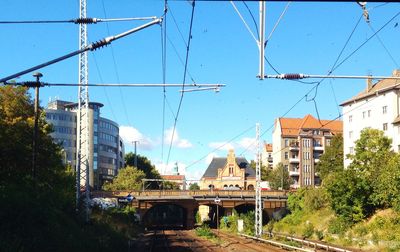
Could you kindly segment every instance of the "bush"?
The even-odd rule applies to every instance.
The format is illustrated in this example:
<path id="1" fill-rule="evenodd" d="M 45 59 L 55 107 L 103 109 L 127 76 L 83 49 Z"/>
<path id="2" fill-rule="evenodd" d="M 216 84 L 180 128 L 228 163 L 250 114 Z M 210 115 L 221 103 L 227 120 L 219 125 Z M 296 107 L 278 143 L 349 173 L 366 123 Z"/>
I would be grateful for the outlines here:
<path id="1" fill-rule="evenodd" d="M 337 234 L 341 235 L 345 233 L 350 226 L 349 222 L 347 222 L 344 218 L 340 217 L 336 217 L 338 218 L 334 218 L 329 222 L 328 231 L 332 234 Z"/>
<path id="2" fill-rule="evenodd" d="M 213 233 L 208 225 L 203 224 L 203 225 L 195 229 L 195 231 L 198 236 L 205 237 L 209 239 L 211 238 L 215 238 L 215 234 Z"/>
<path id="3" fill-rule="evenodd" d="M 305 226 L 305 227 L 303 231 L 302 236 L 305 238 L 309 238 L 313 235 L 314 231 L 314 227 L 312 223 L 308 222 Z"/>
<path id="4" fill-rule="evenodd" d="M 322 230 L 315 230 L 315 234 L 317 238 L 319 241 L 323 240 L 324 236 L 324 234 Z"/>

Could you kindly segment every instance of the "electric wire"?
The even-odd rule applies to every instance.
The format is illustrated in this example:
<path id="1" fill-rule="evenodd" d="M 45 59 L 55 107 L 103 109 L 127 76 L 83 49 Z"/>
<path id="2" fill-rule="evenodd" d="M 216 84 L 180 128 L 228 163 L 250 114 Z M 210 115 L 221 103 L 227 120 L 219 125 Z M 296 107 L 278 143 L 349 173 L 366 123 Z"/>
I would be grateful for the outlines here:
<path id="1" fill-rule="evenodd" d="M 130 121 L 127 110 L 127 108 L 124 97 L 121 87 L 118 87 L 124 112 L 126 118 L 129 125 L 133 127 L 133 125 Z M 110 45 L 111 52 L 113 63 L 113 68 L 116 75 L 118 85 L 119 83 L 120 85 L 120 78 L 118 70 L 114 52 L 113 45 Z M 104 1 L 105 0 L 102 0 L 102 7 L 105 18 L 107 19 L 107 15 L 105 6 Z M 110 36 L 110 32 L 108 23 L 106 23 L 107 35 L 108 36 Z"/>
<path id="2" fill-rule="evenodd" d="M 378 40 L 386 52 L 393 62 L 397 68 L 400 68 L 399 65 L 388 49 L 383 42 L 378 34 L 376 36 Z M 371 31 L 375 33 L 375 31 L 371 24 L 372 23 L 368 23 L 368 25 L 371 30 Z"/>
<path id="3" fill-rule="evenodd" d="M 168 5 L 167 0 L 165 0 L 164 3 L 164 12 L 163 17 L 164 15 L 164 20 L 163 25 L 160 26 L 161 30 L 161 36 L 162 62 L 162 77 L 164 85 L 166 82 L 166 52 L 166 44 L 167 24 L 167 19 Z M 162 124 L 162 132 L 161 136 L 162 141 L 161 146 L 161 160 L 164 160 L 164 142 L 165 122 L 165 118 L 166 98 L 166 89 L 164 86 L 163 91 L 163 95 Z"/>
<path id="4" fill-rule="evenodd" d="M 174 23 L 182 40 L 186 47 L 188 46 L 186 41 L 181 31 L 173 13 L 172 9 L 169 6 L 169 9 L 168 9 Z"/>
<path id="5" fill-rule="evenodd" d="M 286 5 L 283 11 L 275 24 L 268 37 L 266 40 L 265 45 L 269 41 L 272 36 L 272 35 L 276 29 L 279 24 L 281 20 L 285 14 L 288 8 L 291 3 L 290 0 Z"/>
<path id="6" fill-rule="evenodd" d="M 253 33 L 243 17 L 240 12 L 237 8 L 233 1 L 230 1 L 231 4 L 244 24 L 246 28 L 250 34 L 256 42 L 258 45 L 259 43 L 259 42 L 257 38 L 255 37 L 254 33 Z"/>
<path id="7" fill-rule="evenodd" d="M 233 137 L 223 144 L 212 150 L 205 155 L 199 159 L 195 161 L 187 166 L 185 167 L 188 168 L 198 163 L 208 157 L 208 155 L 209 155 L 218 150 L 222 148 L 228 144 L 232 142 L 238 138 L 242 136 L 251 130 L 252 130 L 256 127 L 255 126 L 251 126 L 243 131 L 237 135 Z"/>
<path id="8" fill-rule="evenodd" d="M 109 97 L 107 92 L 105 86 L 103 86 L 103 90 L 106 97 L 106 99 L 109 105 L 110 111 L 113 117 L 114 121 L 118 121 L 113 109 L 114 108 L 110 105 L 112 104 Z M 93 53 L 92 55 L 93 57 L 96 69 L 101 83 L 104 83 L 101 72 L 99 68 L 95 54 Z"/>
<path id="9" fill-rule="evenodd" d="M 244 4 L 248 11 L 252 19 L 256 29 L 257 35 L 258 40 L 260 37 L 258 29 L 257 23 L 254 16 L 252 12 L 245 1 L 243 0 L 242 1 L 243 5 Z"/>
<path id="10" fill-rule="evenodd" d="M 182 91 L 184 91 L 186 81 L 187 69 L 189 55 L 190 47 L 190 43 L 192 39 L 192 30 L 194 17 L 195 5 L 195 0 L 193 0 L 192 5 L 192 9 L 190 21 L 189 32 L 188 41 L 186 49 L 186 57 L 184 70 L 183 77 L 182 87 Z M 178 119 L 181 108 L 184 95 L 184 92 L 182 92 L 181 95 L 177 111 L 176 116 L 174 120 L 174 124 L 171 139 L 169 148 L 168 153 L 167 161 L 166 163 L 168 167 L 171 150 L 174 138 Z"/>

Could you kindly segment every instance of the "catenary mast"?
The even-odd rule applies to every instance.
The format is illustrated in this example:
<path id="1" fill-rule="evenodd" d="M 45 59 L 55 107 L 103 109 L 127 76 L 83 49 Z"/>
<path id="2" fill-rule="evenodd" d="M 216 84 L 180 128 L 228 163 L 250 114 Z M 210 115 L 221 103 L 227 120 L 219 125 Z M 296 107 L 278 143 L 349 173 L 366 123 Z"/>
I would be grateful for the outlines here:
<path id="1" fill-rule="evenodd" d="M 79 54 L 79 71 L 78 102 L 77 125 L 77 132 L 76 173 L 76 199 L 77 207 L 84 212 L 86 220 L 88 221 L 89 207 L 90 186 L 89 179 L 90 174 L 89 155 L 89 110 L 88 76 L 88 64 L 87 51 Z M 79 49 L 87 48 L 87 25 L 84 21 L 79 24 Z M 80 11 L 79 18 L 84 20 L 86 18 L 87 8 L 87 4 L 86 0 L 80 0 Z"/>

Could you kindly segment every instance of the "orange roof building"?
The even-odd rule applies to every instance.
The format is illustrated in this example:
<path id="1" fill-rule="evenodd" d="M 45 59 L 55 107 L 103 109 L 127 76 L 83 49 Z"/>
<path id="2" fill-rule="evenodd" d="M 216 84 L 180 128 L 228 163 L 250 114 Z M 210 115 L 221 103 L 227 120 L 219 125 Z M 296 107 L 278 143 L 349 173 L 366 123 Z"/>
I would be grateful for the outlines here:
<path id="1" fill-rule="evenodd" d="M 315 166 L 326 147 L 330 145 L 331 139 L 334 135 L 343 133 L 343 122 L 340 120 L 319 120 L 309 114 L 301 118 L 276 118 L 273 134 L 273 151 L 272 155 L 274 168 L 278 163 L 282 163 L 289 173 L 295 182 L 293 187 L 311 186 L 320 185 L 320 178 L 315 174 Z"/>

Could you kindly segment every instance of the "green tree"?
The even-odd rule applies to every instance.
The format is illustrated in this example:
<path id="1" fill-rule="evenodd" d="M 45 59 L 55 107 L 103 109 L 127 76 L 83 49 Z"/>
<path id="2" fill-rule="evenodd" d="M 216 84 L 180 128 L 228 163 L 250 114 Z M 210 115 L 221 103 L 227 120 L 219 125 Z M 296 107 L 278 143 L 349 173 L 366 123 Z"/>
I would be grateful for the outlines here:
<path id="1" fill-rule="evenodd" d="M 135 167 L 129 166 L 127 166 L 127 167 L 120 170 L 118 174 L 114 179 L 112 182 L 106 183 L 103 185 L 103 189 L 106 190 L 140 190 L 142 186 L 142 179 L 145 178 L 145 173 L 141 170 Z"/>
<path id="2" fill-rule="evenodd" d="M 194 184 L 190 184 L 189 189 L 190 190 L 200 190 L 200 185 L 199 187 L 198 183 L 192 183 Z"/>
<path id="3" fill-rule="evenodd" d="M 142 171 L 144 172 L 146 180 L 147 179 L 161 179 L 161 176 L 156 168 L 147 157 L 139 155 L 137 155 L 137 168 Z M 135 163 L 135 154 L 131 152 L 125 155 L 125 162 L 127 166 L 131 166 L 133 167 Z M 145 187 L 148 189 L 159 189 L 162 185 L 162 183 L 155 181 L 150 181 L 145 183 Z"/>
<path id="4" fill-rule="evenodd" d="M 267 167 L 268 166 L 261 165 L 261 180 L 264 181 L 269 181 L 272 171 L 273 170 Z M 256 162 L 253 160 L 252 161 L 251 159 L 250 166 L 255 172 L 256 168 Z"/>
<path id="5" fill-rule="evenodd" d="M 270 187 L 273 189 L 277 189 L 281 188 L 285 190 L 288 190 L 293 183 L 293 179 L 289 177 L 289 171 L 284 167 L 282 163 L 279 163 L 272 172 L 269 178 Z"/>
<path id="6" fill-rule="evenodd" d="M 344 169 L 343 162 L 343 138 L 341 134 L 337 135 L 336 135 L 332 138 L 330 146 L 326 148 L 324 153 L 320 156 L 320 162 L 317 164 L 316 169 L 322 181 L 330 174 L 334 173 L 335 172 L 341 171 Z"/>
<path id="7" fill-rule="evenodd" d="M 324 184 L 330 198 L 332 209 L 341 217 L 346 219 L 347 221 L 356 222 L 360 221 L 374 213 L 376 209 L 396 206 L 399 201 L 400 183 L 398 178 L 400 178 L 400 160 L 398 155 L 391 150 L 391 141 L 388 137 L 384 136 L 383 132 L 375 129 L 368 128 L 361 131 L 360 138 L 356 141 L 355 150 L 355 154 L 348 155 L 352 162 L 347 169 L 335 173 L 334 176 L 329 176 L 326 180 Z"/>

